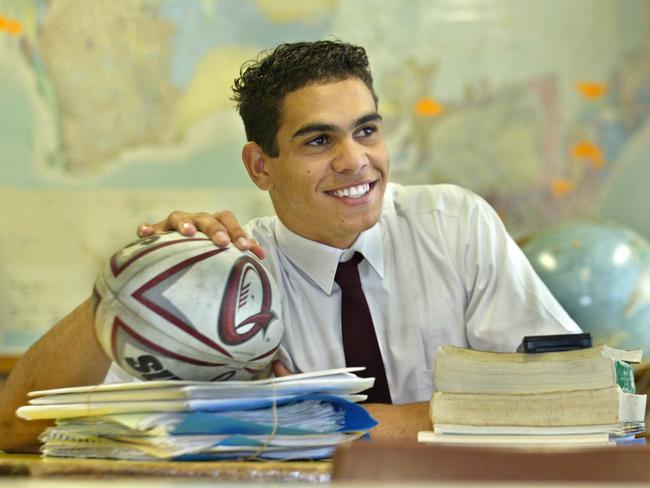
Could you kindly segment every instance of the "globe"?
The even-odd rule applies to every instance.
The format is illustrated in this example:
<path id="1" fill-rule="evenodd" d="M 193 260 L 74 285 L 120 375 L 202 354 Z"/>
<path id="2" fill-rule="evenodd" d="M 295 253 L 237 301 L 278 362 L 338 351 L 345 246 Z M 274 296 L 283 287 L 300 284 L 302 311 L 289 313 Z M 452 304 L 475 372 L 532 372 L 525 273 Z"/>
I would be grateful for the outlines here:
<path id="1" fill-rule="evenodd" d="M 545 230 L 533 237 L 521 247 L 541 278 L 568 313 L 584 331 L 592 334 L 594 344 L 604 343 L 621 348 L 642 348 L 646 354 L 650 353 L 650 243 L 632 230 L 613 223 L 572 221 Z"/>

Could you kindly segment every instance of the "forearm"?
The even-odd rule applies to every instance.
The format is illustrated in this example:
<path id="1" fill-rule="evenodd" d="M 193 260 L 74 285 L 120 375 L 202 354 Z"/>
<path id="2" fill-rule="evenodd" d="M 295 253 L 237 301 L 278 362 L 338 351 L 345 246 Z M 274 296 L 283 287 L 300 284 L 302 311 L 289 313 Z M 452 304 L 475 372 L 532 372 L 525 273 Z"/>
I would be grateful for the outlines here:
<path id="1" fill-rule="evenodd" d="M 27 393 L 32 390 L 74 386 L 100 383 L 104 378 L 110 365 L 110 360 L 102 351 L 96 339 L 93 326 L 92 304 L 90 299 L 83 303 L 57 324 L 28 350 L 15 366 L 0 393 L 0 449 L 10 452 L 32 452 L 38 449 L 37 437 L 49 423 L 41 421 L 26 421 L 16 417 L 15 412 L 18 407 L 27 403 Z"/>
<path id="2" fill-rule="evenodd" d="M 379 421 L 379 425 L 374 428 L 370 431 L 373 440 L 394 439 L 399 439 L 416 440 L 418 432 L 424 430 L 431 430 L 431 423 L 429 417 L 429 402 L 419 402 L 398 405 L 376 404 L 367 404 L 365 406 L 373 417 Z"/>

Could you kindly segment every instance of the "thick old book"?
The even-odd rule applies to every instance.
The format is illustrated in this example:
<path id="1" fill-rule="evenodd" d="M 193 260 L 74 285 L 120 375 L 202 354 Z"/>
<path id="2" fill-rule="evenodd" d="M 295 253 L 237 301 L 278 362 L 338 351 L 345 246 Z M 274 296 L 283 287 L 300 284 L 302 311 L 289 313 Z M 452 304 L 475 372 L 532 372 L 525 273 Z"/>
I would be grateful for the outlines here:
<path id="1" fill-rule="evenodd" d="M 638 434 L 645 432 L 645 422 L 621 422 L 612 424 L 596 425 L 547 426 L 508 426 L 444 424 L 434 424 L 434 430 L 436 434 L 459 435 L 469 436 L 472 435 L 517 435 L 530 436 L 592 434 L 604 434 L 615 437 L 625 437 Z"/>
<path id="2" fill-rule="evenodd" d="M 499 353 L 471 350 L 445 345 L 437 349 L 434 378 L 436 391 L 461 393 L 506 394 L 527 394 L 564 391 L 605 389 L 617 386 L 624 392 L 635 393 L 634 372 L 630 363 L 639 363 L 643 353 L 639 350 L 622 350 L 603 345 L 590 348 L 569 351 L 534 354 L 524 353 Z"/>
<path id="3" fill-rule="evenodd" d="M 643 422 L 645 413 L 646 395 L 638 395 L 624 392 L 620 387 L 614 386 L 609 388 L 530 394 L 496 394 L 440 392 L 434 393 L 431 403 L 430 413 L 433 424 L 487 425 L 496 426 L 576 426 L 583 425 L 616 424 L 624 422 Z"/>
<path id="4" fill-rule="evenodd" d="M 418 433 L 418 442 L 432 444 L 455 444 L 501 446 L 515 447 L 520 446 L 573 446 L 577 447 L 595 445 L 616 445 L 616 440 L 606 433 L 572 434 L 527 435 L 523 434 L 484 434 L 478 435 L 448 434 L 431 431 L 422 431 Z"/>

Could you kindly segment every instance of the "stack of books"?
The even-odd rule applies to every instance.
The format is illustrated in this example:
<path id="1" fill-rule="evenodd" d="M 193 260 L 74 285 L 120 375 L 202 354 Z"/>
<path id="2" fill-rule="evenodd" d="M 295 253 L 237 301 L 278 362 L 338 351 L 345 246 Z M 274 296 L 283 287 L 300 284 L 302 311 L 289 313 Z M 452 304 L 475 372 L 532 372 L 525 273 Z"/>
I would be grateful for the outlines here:
<path id="1" fill-rule="evenodd" d="M 292 459 L 318 459 L 330 457 L 337 446 L 365 436 L 377 423 L 359 403 L 367 397 L 359 393 L 373 386 L 374 378 L 360 378 L 353 373 L 364 368 L 343 368 L 261 380 L 217 382 L 161 381 L 107 384 L 30 392 L 30 404 L 19 408 L 16 415 L 27 420 L 52 419 L 56 422 L 41 435 L 42 451 L 46 456 L 145 460 Z"/>
<path id="2" fill-rule="evenodd" d="M 420 432 L 418 438 L 421 442 L 436 443 L 514 446 L 557 445 L 568 446 L 609 445 L 627 442 L 645 442 L 636 435 L 645 432 L 646 395 L 635 394 L 634 372 L 630 363 L 640 363 L 642 354 L 640 350 L 628 351 L 601 345 L 596 347 L 560 352 L 538 353 L 499 353 L 476 351 L 444 345 L 437 350 L 434 379 L 436 390 L 431 401 L 430 413 L 434 431 Z"/>

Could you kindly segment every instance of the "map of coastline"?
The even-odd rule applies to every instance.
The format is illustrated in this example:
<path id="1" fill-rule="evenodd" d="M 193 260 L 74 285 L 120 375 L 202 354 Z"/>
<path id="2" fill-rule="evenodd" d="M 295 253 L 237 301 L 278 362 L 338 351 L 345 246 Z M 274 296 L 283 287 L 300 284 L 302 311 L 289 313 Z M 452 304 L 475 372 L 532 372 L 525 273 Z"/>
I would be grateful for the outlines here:
<path id="1" fill-rule="evenodd" d="M 200 0 L 6 0 L 0 3 L 0 197 L 8 210 L 2 221 L 10 232 L 0 236 L 0 324 L 0 350 L 21 350 L 87 295 L 98 267 L 113 251 L 132 239 L 137 223 L 162 218 L 176 207 L 195 211 L 231 207 L 242 220 L 273 212 L 268 197 L 252 186 L 239 160 L 244 131 L 230 98 L 230 87 L 243 61 L 254 58 L 258 52 L 282 42 L 338 38 L 365 46 L 369 53 L 392 163 L 392 180 L 404 183 L 455 182 L 477 191 L 495 207 L 514 236 L 520 239 L 543 227 L 572 217 L 611 218 L 627 224 L 650 239 L 650 224 L 641 209 L 648 206 L 650 131 L 650 4 L 644 0 L 577 0 L 569 7 L 561 0 L 542 2 L 523 0 L 449 2 L 445 0 L 369 0 L 360 3 L 335 0 Z"/>

